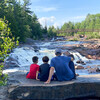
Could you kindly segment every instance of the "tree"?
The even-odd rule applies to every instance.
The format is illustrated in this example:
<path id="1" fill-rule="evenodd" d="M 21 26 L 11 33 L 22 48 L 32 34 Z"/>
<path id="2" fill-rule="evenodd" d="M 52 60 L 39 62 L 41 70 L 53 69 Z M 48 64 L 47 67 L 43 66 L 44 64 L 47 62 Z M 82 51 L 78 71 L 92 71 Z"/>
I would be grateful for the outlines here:
<path id="1" fill-rule="evenodd" d="M 8 54 L 15 46 L 16 45 L 18 44 L 18 41 L 15 42 L 15 38 L 13 37 L 12 36 L 10 28 L 9 28 L 6 20 L 0 19 L 0 85 L 2 85 L 6 84 L 5 81 L 6 83 L 5 79 L 5 75 L 3 75 L 2 71 L 3 65 L 3 63 L 4 59 L 8 56 L 7 52 Z"/>
<path id="2" fill-rule="evenodd" d="M 74 34 L 75 33 L 70 31 L 74 29 L 74 24 L 73 23 L 69 21 L 68 23 L 64 23 L 64 24 L 61 28 L 61 32 L 62 30 L 64 35 L 65 33 L 65 37 L 67 35 L 69 35 L 69 36 Z"/>
<path id="3" fill-rule="evenodd" d="M 31 30 L 31 34 L 32 32 L 31 37 L 31 38 L 36 39 L 38 39 L 42 37 L 42 29 L 40 23 L 38 22 L 38 18 L 37 17 L 34 13 L 31 19 L 31 25 L 30 23 Z"/>
<path id="4" fill-rule="evenodd" d="M 53 27 L 55 26 L 52 26 L 48 28 L 48 35 L 49 37 L 53 37 L 57 35 L 57 32 L 55 28 Z"/>

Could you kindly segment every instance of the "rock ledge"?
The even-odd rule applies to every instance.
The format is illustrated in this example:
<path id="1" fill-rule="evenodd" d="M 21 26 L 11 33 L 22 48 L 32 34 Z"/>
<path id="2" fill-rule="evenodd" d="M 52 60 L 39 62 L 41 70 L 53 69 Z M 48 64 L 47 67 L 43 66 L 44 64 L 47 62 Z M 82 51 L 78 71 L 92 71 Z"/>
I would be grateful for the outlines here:
<path id="1" fill-rule="evenodd" d="M 10 74 L 8 90 L 9 96 L 9 98 L 13 100 L 18 100 L 16 99 L 21 100 L 19 99 L 24 100 L 30 100 L 43 99 L 50 100 L 48 99 L 56 100 L 60 100 L 72 98 L 78 98 L 91 96 L 94 97 L 100 97 L 100 74 L 84 75 L 79 76 L 76 80 L 69 81 L 65 81 L 61 82 L 53 81 L 49 84 L 44 84 L 44 82 L 36 81 L 37 80 L 26 79 L 25 77 L 25 73 L 21 72 L 17 72 L 17 73 Z"/>

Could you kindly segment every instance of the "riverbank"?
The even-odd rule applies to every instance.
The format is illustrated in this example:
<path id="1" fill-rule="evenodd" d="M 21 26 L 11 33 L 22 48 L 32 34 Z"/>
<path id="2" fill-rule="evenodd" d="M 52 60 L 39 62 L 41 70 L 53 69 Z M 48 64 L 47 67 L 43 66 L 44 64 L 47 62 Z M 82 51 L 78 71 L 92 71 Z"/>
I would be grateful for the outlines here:
<path id="1" fill-rule="evenodd" d="M 96 59 L 100 60 L 100 39 L 92 39 L 90 40 L 80 41 L 80 43 L 78 44 L 74 44 L 68 45 L 70 44 L 66 45 L 62 44 L 64 45 L 61 45 L 63 50 L 64 49 L 73 50 L 78 52 L 82 55 L 89 59 Z"/>

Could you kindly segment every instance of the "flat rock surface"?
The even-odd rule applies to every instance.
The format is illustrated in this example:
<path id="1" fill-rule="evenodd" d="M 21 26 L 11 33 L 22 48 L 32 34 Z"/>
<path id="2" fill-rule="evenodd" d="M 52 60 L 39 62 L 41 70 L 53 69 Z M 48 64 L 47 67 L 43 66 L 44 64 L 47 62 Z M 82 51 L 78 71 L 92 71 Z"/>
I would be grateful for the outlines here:
<path id="1" fill-rule="evenodd" d="M 37 100 L 43 99 L 50 100 L 48 99 L 57 100 L 64 100 L 72 98 L 81 98 L 91 96 L 96 97 L 100 97 L 100 74 L 81 75 L 76 78 L 76 79 L 69 81 L 65 81 L 61 82 L 57 81 L 51 81 L 51 83 L 50 84 L 46 84 L 43 82 L 37 81 L 33 79 L 26 79 L 26 72 L 16 72 L 14 73 L 10 73 L 9 75 L 8 86 L 8 90 L 9 96 L 11 100 L 35 100 L 39 99 Z"/>
<path id="2" fill-rule="evenodd" d="M 15 84 L 27 86 L 50 86 L 65 85 L 75 83 L 100 83 L 100 74 L 95 74 L 85 75 L 81 75 L 77 77 L 77 78 L 70 81 L 65 81 L 61 82 L 57 81 L 51 81 L 51 83 L 50 84 L 46 84 L 43 82 L 38 81 L 33 79 L 26 79 L 26 73 L 24 72 L 17 72 L 9 74 L 9 79 L 8 83 L 12 85 Z"/>

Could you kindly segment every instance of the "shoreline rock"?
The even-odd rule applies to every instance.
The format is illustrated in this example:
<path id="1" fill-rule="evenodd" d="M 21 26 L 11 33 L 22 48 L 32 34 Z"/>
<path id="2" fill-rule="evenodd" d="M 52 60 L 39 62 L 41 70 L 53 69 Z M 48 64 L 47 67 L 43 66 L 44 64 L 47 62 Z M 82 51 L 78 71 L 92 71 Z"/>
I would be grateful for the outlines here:
<path id="1" fill-rule="evenodd" d="M 71 45 L 73 44 L 69 45 L 62 45 L 62 49 L 66 49 L 74 51 L 72 50 L 74 50 L 78 52 L 82 55 L 89 59 L 94 59 L 98 60 L 96 59 L 100 60 L 100 44 L 98 41 L 96 44 L 94 40 L 94 42 L 92 41 L 89 42 L 88 40 L 88 43 L 77 44 Z"/>

